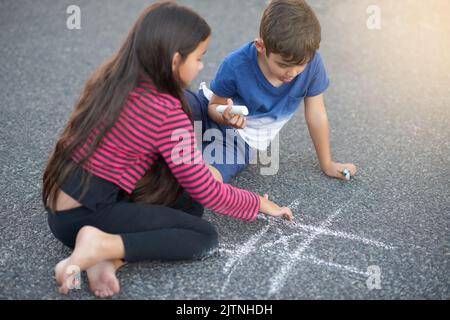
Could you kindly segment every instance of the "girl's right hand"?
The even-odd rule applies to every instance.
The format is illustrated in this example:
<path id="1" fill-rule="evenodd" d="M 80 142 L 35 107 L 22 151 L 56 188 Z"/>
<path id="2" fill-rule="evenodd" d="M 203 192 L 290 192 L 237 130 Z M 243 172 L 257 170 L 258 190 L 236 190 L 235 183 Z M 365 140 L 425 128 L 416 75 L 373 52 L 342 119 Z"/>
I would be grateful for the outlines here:
<path id="1" fill-rule="evenodd" d="M 268 199 L 268 195 L 266 194 L 262 197 L 260 196 L 261 205 L 260 206 L 260 211 L 265 214 L 270 216 L 277 217 L 282 217 L 290 221 L 294 219 L 294 217 L 290 208 L 286 207 L 280 207 L 276 204 Z"/>

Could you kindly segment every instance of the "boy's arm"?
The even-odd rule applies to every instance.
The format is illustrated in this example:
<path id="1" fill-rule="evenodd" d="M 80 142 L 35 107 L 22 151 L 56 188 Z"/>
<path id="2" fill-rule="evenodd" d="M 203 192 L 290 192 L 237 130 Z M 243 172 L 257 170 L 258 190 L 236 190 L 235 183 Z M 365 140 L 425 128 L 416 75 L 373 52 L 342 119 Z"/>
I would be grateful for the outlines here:
<path id="1" fill-rule="evenodd" d="M 342 173 L 344 169 L 349 169 L 352 176 L 356 175 L 356 167 L 352 164 L 342 164 L 333 162 L 332 159 L 329 134 L 329 124 L 324 102 L 323 94 L 305 98 L 305 117 L 308 127 L 318 158 L 322 171 L 329 176 L 345 180 L 345 177 Z"/>
<path id="2" fill-rule="evenodd" d="M 246 120 L 245 116 L 240 115 L 236 115 L 230 114 L 231 108 L 233 102 L 231 99 L 218 96 L 213 94 L 208 106 L 208 114 L 211 119 L 217 123 L 221 125 L 227 126 L 231 126 L 235 128 L 240 129 L 244 128 L 246 124 Z M 228 106 L 223 113 L 218 112 L 216 109 L 218 105 L 228 105 Z"/>

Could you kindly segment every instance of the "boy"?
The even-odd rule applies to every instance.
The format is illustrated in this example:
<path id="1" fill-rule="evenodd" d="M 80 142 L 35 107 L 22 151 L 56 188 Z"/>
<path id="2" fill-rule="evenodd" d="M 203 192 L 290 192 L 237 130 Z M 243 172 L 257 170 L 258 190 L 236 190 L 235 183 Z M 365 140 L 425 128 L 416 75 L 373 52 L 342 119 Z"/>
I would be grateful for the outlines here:
<path id="1" fill-rule="evenodd" d="M 194 120 L 201 120 L 203 131 L 214 129 L 223 134 L 214 136 L 214 142 L 203 141 L 204 160 L 210 164 L 211 170 L 218 179 L 227 183 L 249 164 L 257 149 L 265 150 L 284 124 L 294 115 L 303 99 L 305 103 L 305 116 L 309 131 L 315 147 L 321 169 L 328 176 L 341 179 L 349 179 L 348 173 L 353 177 L 356 173 L 356 167 L 350 163 L 343 164 L 334 162 L 331 156 L 328 120 L 324 104 L 323 93 L 330 84 L 320 55 L 317 51 L 321 40 L 321 28 L 317 17 L 304 0 L 272 0 L 264 12 L 260 26 L 260 38 L 238 49 L 226 57 L 211 84 L 212 93 L 203 85 L 197 96 L 187 90 L 186 97 L 192 109 Z M 230 113 L 232 104 L 247 106 L 249 113 L 247 117 Z M 218 105 L 229 105 L 222 114 L 216 110 Z"/>

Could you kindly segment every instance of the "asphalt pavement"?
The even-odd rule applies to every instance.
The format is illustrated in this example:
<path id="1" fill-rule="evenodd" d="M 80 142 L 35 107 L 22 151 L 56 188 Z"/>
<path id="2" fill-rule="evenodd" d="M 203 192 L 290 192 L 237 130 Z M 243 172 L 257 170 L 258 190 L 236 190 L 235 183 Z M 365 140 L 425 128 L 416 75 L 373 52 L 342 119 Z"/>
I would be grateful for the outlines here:
<path id="1" fill-rule="evenodd" d="M 306 125 L 302 105 L 296 115 L 281 131 L 278 170 L 275 175 L 261 175 L 261 169 L 269 165 L 252 165 L 232 181 L 233 185 L 269 195 L 277 203 L 291 207 L 296 217 L 295 223 L 261 217 L 252 224 L 238 221 L 207 211 L 206 218 L 216 226 L 220 236 L 220 247 L 203 261 L 160 262 L 156 261 L 125 265 L 118 273 L 122 290 L 114 299 L 449 299 L 450 128 L 450 3 L 445 0 L 422 1 L 390 0 L 332 1 L 310 0 L 322 24 L 322 43 L 320 49 L 331 83 L 325 97 L 330 126 L 334 161 L 355 163 L 359 174 L 349 182 L 329 178 L 321 172 Z M 150 1 L 34 1 L 0 1 L 0 195 L 0 299 L 93 299 L 84 276 L 81 288 L 62 298 L 57 292 L 52 270 L 55 264 L 71 253 L 50 234 L 40 196 L 42 172 L 47 159 L 89 74 L 106 58 L 116 51 L 139 14 Z M 212 26 L 213 36 L 205 61 L 205 68 L 195 83 L 212 80 L 219 64 L 228 53 L 258 36 L 259 20 L 267 1 L 207 0 L 178 1 L 200 12 Z M 66 7 L 74 4 L 81 8 L 81 30 L 68 30 Z M 370 5 L 378 5 L 381 21 L 380 29 L 367 27 L 374 12 Z"/>

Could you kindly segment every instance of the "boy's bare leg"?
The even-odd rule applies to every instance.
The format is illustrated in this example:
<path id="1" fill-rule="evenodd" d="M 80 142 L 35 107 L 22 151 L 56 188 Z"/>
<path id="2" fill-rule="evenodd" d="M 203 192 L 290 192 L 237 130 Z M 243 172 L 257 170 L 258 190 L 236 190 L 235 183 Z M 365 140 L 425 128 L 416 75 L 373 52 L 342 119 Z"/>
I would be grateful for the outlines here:
<path id="1" fill-rule="evenodd" d="M 210 165 L 208 165 L 209 169 L 215 178 L 217 180 L 221 182 L 223 182 L 223 179 L 220 172 L 217 169 Z"/>
<path id="2" fill-rule="evenodd" d="M 102 271 L 103 275 L 106 272 L 110 276 L 113 268 L 115 273 L 115 269 L 119 264 L 118 260 L 123 259 L 125 254 L 124 244 L 120 235 L 109 234 L 91 226 L 85 226 L 78 232 L 74 251 L 70 257 L 59 262 L 55 268 L 55 276 L 58 284 L 60 285 L 59 292 L 63 294 L 67 294 L 71 288 L 71 282 L 75 276 L 72 272 L 76 270 L 79 272 L 87 270 L 102 262 L 113 262 L 100 265 L 95 269 L 90 270 L 93 277 L 93 271 Z M 117 289 L 114 284 L 112 289 Z M 112 280 L 109 276 L 109 282 Z"/>

